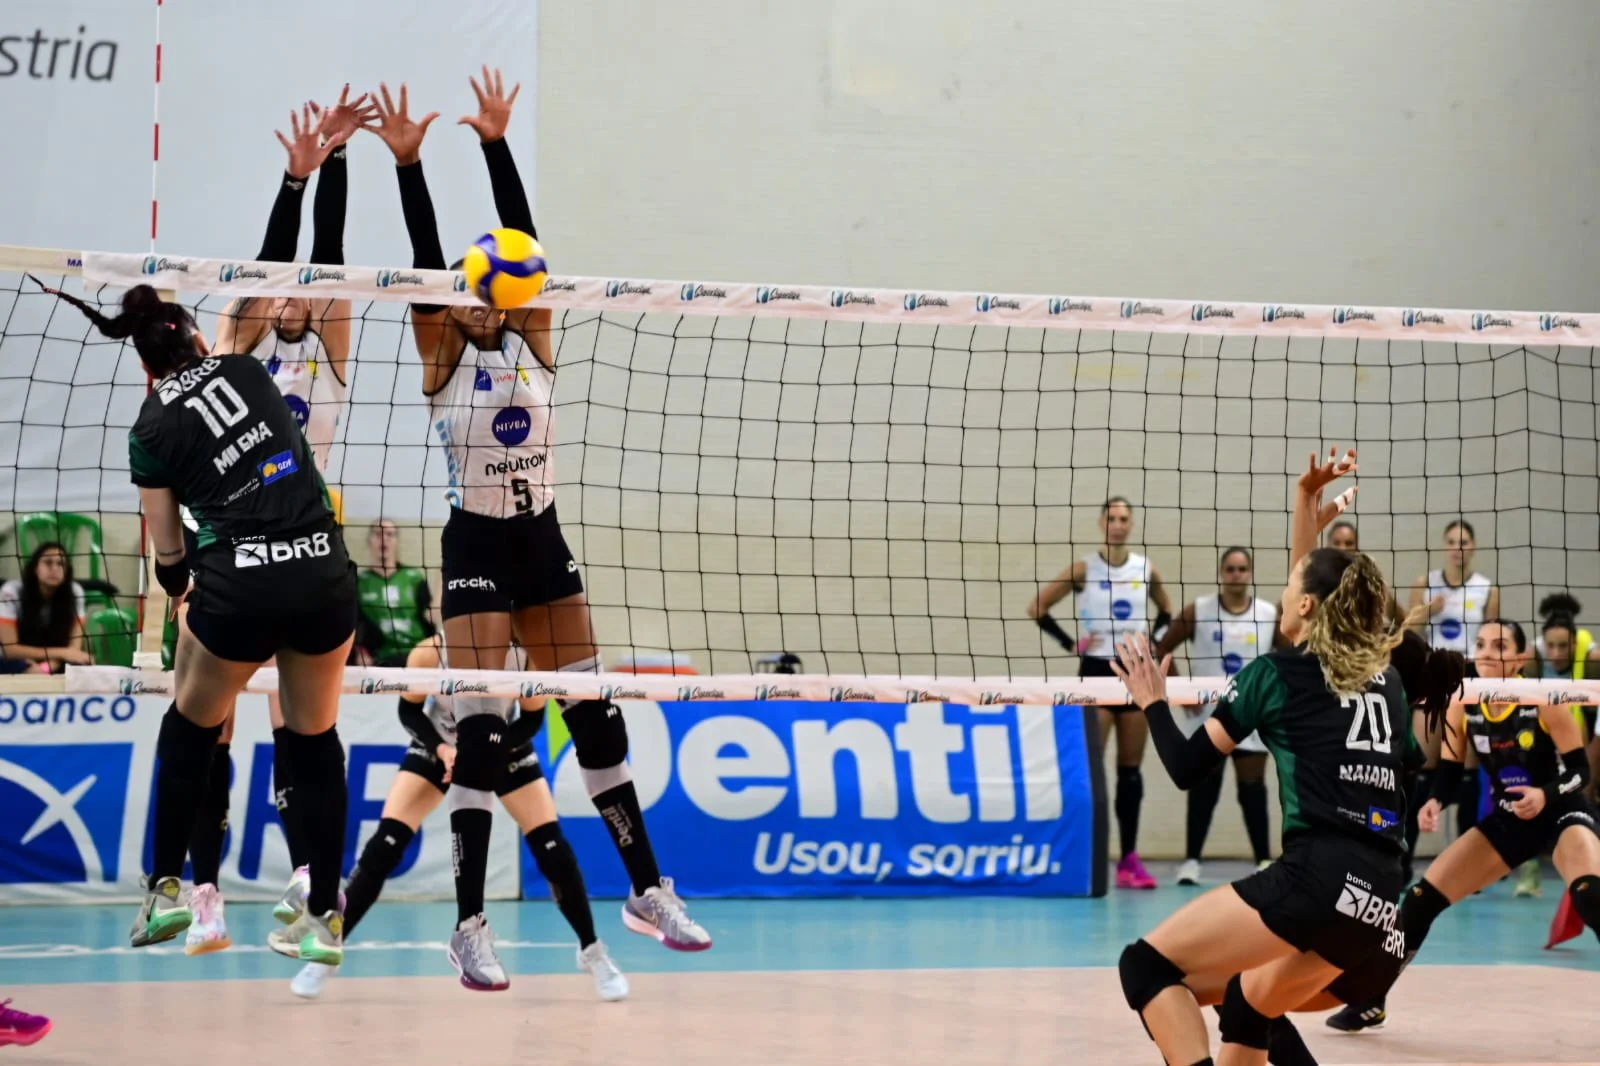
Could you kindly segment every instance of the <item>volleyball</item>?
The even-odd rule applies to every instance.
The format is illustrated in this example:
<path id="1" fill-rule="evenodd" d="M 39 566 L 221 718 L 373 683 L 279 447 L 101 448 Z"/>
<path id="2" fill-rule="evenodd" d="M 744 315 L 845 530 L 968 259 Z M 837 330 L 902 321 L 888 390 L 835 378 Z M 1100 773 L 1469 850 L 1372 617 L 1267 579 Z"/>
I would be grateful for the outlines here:
<path id="1" fill-rule="evenodd" d="M 514 229 L 496 229 L 480 237 L 466 252 L 462 268 L 468 288 L 486 304 L 501 310 L 523 307 L 542 292 L 547 280 L 547 266 L 542 247 L 531 235 Z"/>

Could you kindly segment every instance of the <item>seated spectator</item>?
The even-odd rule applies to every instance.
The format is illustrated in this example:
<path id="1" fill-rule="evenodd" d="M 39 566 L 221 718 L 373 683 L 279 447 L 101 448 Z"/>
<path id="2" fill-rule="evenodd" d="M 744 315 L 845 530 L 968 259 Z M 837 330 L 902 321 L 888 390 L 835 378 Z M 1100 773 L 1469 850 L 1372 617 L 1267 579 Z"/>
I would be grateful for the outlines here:
<path id="1" fill-rule="evenodd" d="M 24 669 L 33 672 L 59 671 L 66 663 L 87 664 L 94 662 L 86 647 L 84 589 L 73 580 L 71 561 L 61 543 L 47 542 L 38 546 L 28 559 L 21 578 L 7 581 L 0 588 L 0 649 L 7 661 L 29 663 Z M 14 668 L 10 672 L 23 672 Z"/>
<path id="2" fill-rule="evenodd" d="M 420 568 L 402 566 L 398 559 L 398 528 L 392 520 L 381 518 L 370 525 L 367 539 L 374 563 L 358 574 L 360 605 L 356 643 L 362 654 L 356 657 L 365 664 L 402 668 L 411 649 L 433 635 L 436 630 L 432 617 L 431 592 L 425 571 Z"/>

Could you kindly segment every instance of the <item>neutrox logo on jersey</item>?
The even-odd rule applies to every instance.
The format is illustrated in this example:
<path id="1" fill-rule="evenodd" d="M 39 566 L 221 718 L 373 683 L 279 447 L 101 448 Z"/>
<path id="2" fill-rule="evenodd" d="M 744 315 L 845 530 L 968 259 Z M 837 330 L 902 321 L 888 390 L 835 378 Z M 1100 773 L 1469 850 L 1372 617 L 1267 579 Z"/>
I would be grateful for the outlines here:
<path id="1" fill-rule="evenodd" d="M 219 268 L 218 277 L 219 282 L 226 284 L 246 280 L 264 280 L 268 277 L 265 269 L 243 264 L 225 263 Z"/>
<path id="2" fill-rule="evenodd" d="M 154 275 L 161 272 L 169 271 L 186 273 L 190 272 L 190 264 L 185 260 L 154 256 L 148 256 L 143 260 L 142 271 L 143 275 Z"/>
<path id="3" fill-rule="evenodd" d="M 296 560 L 329 557 L 332 553 L 330 533 L 318 533 L 305 537 L 300 537 L 285 541 L 245 540 L 235 542 L 235 565 L 237 569 L 277 564 Z"/>

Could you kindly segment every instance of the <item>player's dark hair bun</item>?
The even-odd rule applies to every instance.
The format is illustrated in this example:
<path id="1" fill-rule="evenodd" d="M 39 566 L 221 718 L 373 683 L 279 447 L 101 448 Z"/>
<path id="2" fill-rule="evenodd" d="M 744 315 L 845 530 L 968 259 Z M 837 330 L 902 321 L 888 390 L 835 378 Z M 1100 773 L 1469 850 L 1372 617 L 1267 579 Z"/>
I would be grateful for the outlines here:
<path id="1" fill-rule="evenodd" d="M 1556 592 L 1548 595 L 1541 600 L 1538 609 L 1539 616 L 1548 618 L 1553 615 L 1566 615 L 1574 618 L 1581 613 L 1581 607 L 1578 601 L 1568 592 Z"/>
<path id="2" fill-rule="evenodd" d="M 199 354 L 194 337 L 196 326 L 188 310 L 178 304 L 165 302 L 153 287 L 141 284 L 129 289 L 121 300 L 121 313 L 114 318 L 109 318 L 83 300 L 64 292 L 46 287 L 35 278 L 36 284 L 79 309 L 103 336 L 118 340 L 131 340 L 149 372 L 156 377 L 163 377 L 197 358 Z"/>

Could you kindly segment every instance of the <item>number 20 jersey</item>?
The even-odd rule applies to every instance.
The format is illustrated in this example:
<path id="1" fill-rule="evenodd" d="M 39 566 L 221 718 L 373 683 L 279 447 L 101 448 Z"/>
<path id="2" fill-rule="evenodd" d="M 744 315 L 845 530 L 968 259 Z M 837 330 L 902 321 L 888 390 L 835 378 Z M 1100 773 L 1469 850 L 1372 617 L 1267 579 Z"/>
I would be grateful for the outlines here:
<path id="1" fill-rule="evenodd" d="M 497 519 L 544 512 L 554 500 L 552 397 L 555 378 L 520 335 L 504 329 L 501 349 L 480 349 L 469 342 L 456 369 L 445 386 L 429 399 L 433 429 L 445 451 L 450 488 L 445 495 L 453 507 Z"/>

